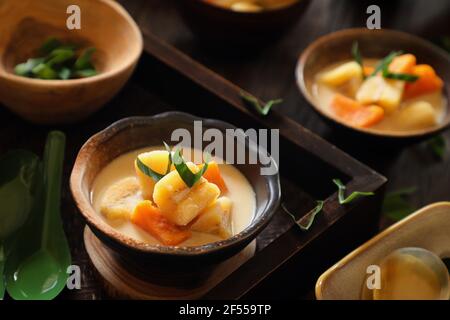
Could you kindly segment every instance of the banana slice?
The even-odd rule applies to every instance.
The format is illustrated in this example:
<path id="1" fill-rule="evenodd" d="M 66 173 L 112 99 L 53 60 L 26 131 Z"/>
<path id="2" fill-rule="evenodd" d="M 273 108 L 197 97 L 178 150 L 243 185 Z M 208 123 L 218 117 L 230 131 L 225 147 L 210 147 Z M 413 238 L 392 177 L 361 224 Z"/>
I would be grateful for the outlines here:
<path id="1" fill-rule="evenodd" d="M 154 188 L 153 197 L 154 201 L 163 214 L 171 221 L 177 225 L 184 226 L 191 222 L 203 210 L 217 199 L 220 194 L 219 188 L 214 184 L 210 183 L 202 177 L 191 189 L 184 182 L 176 170 L 169 173 L 155 184 Z M 200 169 L 193 163 L 188 161 L 187 165 L 192 172 L 196 172 Z"/>
<path id="2" fill-rule="evenodd" d="M 231 237 L 231 216 L 232 202 L 229 198 L 225 197 L 221 197 L 211 205 L 203 211 L 200 215 L 191 226 L 191 230 L 201 232 L 216 234 L 225 239 Z"/>
<path id="3" fill-rule="evenodd" d="M 101 200 L 100 212 L 107 218 L 112 220 L 123 219 L 128 220 L 133 212 L 135 207 L 142 199 L 142 198 L 138 181 L 133 177 L 126 178 L 119 181 L 107 189 Z"/>

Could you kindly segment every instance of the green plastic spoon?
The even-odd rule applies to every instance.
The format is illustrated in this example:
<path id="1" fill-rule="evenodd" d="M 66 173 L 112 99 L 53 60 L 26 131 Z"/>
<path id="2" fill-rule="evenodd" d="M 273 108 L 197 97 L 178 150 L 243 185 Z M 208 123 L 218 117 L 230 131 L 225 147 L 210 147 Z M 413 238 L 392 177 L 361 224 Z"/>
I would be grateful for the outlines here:
<path id="1" fill-rule="evenodd" d="M 70 251 L 62 225 L 60 213 L 61 183 L 64 157 L 65 137 L 63 133 L 55 131 L 49 133 L 46 144 L 43 165 L 43 174 L 42 187 L 31 213 L 30 217 L 18 234 L 14 251 L 8 257 L 5 270 L 6 288 L 9 295 L 15 300 L 50 300 L 56 297 L 64 288 L 68 279 L 67 269 L 71 263 Z"/>
<path id="2" fill-rule="evenodd" d="M 0 299 L 3 299 L 5 289 L 3 273 L 6 259 L 11 248 L 11 238 L 18 229 L 24 224 L 28 217 L 32 207 L 35 195 L 37 181 L 39 176 L 38 172 L 40 160 L 36 154 L 23 150 L 16 150 L 7 153 L 0 157 Z"/>

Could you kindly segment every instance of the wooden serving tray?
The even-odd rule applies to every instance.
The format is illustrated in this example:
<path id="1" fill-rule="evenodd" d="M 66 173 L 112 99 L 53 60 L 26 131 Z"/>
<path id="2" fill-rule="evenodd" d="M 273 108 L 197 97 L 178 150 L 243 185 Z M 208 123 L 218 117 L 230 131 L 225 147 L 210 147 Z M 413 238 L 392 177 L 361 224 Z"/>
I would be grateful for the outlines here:
<path id="1" fill-rule="evenodd" d="M 77 124 L 57 127 L 67 134 L 67 148 L 64 175 L 62 211 L 65 229 L 72 251 L 73 263 L 79 265 L 83 274 L 81 290 L 66 290 L 60 297 L 64 299 L 94 299 L 111 298 L 104 289 L 89 260 L 82 241 L 84 225 L 70 194 L 68 180 L 76 156 L 82 144 L 93 134 L 103 129 L 115 121 L 128 116 L 149 115 L 172 110 L 186 111 L 198 116 L 222 119 L 242 128 L 280 128 L 280 165 L 283 201 L 300 216 L 307 214 L 315 205 L 316 200 L 325 199 L 324 211 L 318 215 L 312 228 L 306 232 L 301 231 L 281 208 L 270 224 L 257 239 L 256 252 L 252 258 L 206 294 L 205 298 L 217 299 L 302 297 L 312 290 L 317 277 L 338 259 L 372 236 L 377 231 L 378 215 L 385 178 L 290 119 L 276 112 L 271 113 L 268 117 L 262 117 L 254 113 L 240 100 L 240 88 L 214 73 L 151 34 L 145 33 L 145 52 L 134 76 L 124 90 L 100 112 Z M 0 108 L 0 153 L 17 148 L 28 148 L 41 155 L 47 132 L 55 127 L 35 126 Z M 349 192 L 356 190 L 375 191 L 377 196 L 364 198 L 345 206 L 340 206 L 337 201 L 336 187 L 330 182 L 334 178 L 341 178 L 346 184 Z"/>

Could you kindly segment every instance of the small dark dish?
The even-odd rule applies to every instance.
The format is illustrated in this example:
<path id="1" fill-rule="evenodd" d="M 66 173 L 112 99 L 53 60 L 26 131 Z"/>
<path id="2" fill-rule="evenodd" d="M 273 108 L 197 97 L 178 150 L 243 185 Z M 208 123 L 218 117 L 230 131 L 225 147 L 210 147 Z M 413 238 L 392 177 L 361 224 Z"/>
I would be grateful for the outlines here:
<path id="1" fill-rule="evenodd" d="M 77 157 L 72 173 L 70 183 L 71 190 L 76 203 L 81 213 L 94 233 L 101 241 L 120 254 L 141 261 L 180 261 L 189 262 L 221 261 L 233 255 L 241 250 L 253 240 L 264 228 L 269 222 L 278 207 L 280 199 L 280 190 L 279 175 L 265 176 L 260 175 L 261 164 L 251 165 L 234 165 L 245 175 L 252 185 L 256 194 L 256 210 L 254 218 L 250 225 L 242 232 L 226 240 L 195 247 L 173 247 L 158 245 L 150 245 L 133 239 L 120 233 L 106 223 L 94 209 L 92 205 L 90 196 L 94 180 L 100 171 L 111 161 L 120 155 L 140 148 L 161 145 L 162 141 L 170 142 L 171 133 L 176 129 L 185 128 L 193 134 L 193 121 L 202 121 L 203 128 L 216 128 L 225 133 L 225 129 L 235 129 L 233 125 L 217 120 L 198 118 L 185 113 L 175 112 L 169 112 L 150 117 L 136 117 L 126 118 L 115 123 L 90 138 L 82 147 Z M 251 147 L 246 139 L 245 147 L 247 154 Z"/>
<path id="2" fill-rule="evenodd" d="M 338 31 L 322 37 L 313 42 L 301 55 L 296 68 L 296 77 L 299 88 L 314 110 L 333 126 L 340 128 L 344 128 L 353 133 L 357 132 L 363 135 L 399 142 L 414 142 L 428 138 L 443 131 L 450 126 L 450 113 L 448 109 L 448 103 L 450 99 L 450 57 L 446 52 L 427 41 L 416 36 L 402 32 L 387 29 L 377 30 L 362 29 L 349 29 Z M 445 83 L 443 92 L 447 100 L 447 112 L 444 119 L 439 125 L 425 129 L 404 132 L 396 131 L 384 131 L 367 128 L 359 128 L 350 126 L 324 112 L 312 95 L 312 88 L 316 74 L 328 66 L 339 61 L 352 60 L 351 51 L 353 42 L 357 40 L 365 58 L 383 58 L 391 52 L 400 50 L 414 54 L 420 62 L 432 65 L 436 70 Z"/>
<path id="3" fill-rule="evenodd" d="M 290 5 L 276 9 L 266 10 L 259 12 L 239 12 L 213 5 L 200 0 L 182 0 L 180 6 L 182 16 L 192 31 L 202 39 L 204 44 L 211 46 L 230 49 L 231 46 L 237 46 L 241 48 L 258 47 L 262 47 L 279 38 L 285 30 L 298 20 L 309 4 L 310 0 L 300 0 Z"/>

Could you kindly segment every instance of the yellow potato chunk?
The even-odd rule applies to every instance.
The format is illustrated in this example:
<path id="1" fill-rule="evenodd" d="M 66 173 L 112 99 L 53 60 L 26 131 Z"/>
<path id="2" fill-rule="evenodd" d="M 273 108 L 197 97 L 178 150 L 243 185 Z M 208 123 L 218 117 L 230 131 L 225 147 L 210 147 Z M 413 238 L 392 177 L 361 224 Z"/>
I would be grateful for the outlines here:
<path id="1" fill-rule="evenodd" d="M 362 77 L 363 71 L 361 67 L 358 63 L 353 61 L 354 62 L 348 62 L 341 65 L 319 76 L 319 79 L 321 82 L 331 86 L 339 86 L 353 79 Z"/>
<path id="2" fill-rule="evenodd" d="M 108 188 L 105 192 L 101 200 L 100 209 L 101 213 L 107 218 L 112 220 L 121 219 L 130 219 L 135 207 L 142 199 L 142 198 L 138 182 L 134 177 L 130 177 L 121 180 Z"/>
<path id="3" fill-rule="evenodd" d="M 169 161 L 169 152 L 161 150 L 157 150 L 140 154 L 138 157 L 143 163 L 154 171 L 160 174 L 165 174 L 166 172 Z M 148 200 L 152 200 L 154 186 L 156 182 L 150 177 L 144 174 L 137 166 L 137 161 L 135 161 L 135 172 L 142 190 L 142 195 L 144 199 Z"/>
<path id="4" fill-rule="evenodd" d="M 216 200 L 220 194 L 220 190 L 215 184 L 209 183 L 206 179 L 202 178 L 191 188 L 186 185 L 176 170 L 174 170 L 156 183 L 154 187 L 153 200 L 161 211 L 169 220 L 178 225 L 185 226 L 198 216 L 200 212 Z M 200 169 L 193 163 L 188 161 L 187 165 L 192 172 L 196 173 Z"/>
<path id="5" fill-rule="evenodd" d="M 240 2 L 233 3 L 230 7 L 231 10 L 241 12 L 258 12 L 263 11 L 263 7 L 260 6 L 260 5 L 248 2 L 242 1 L 238 1 Z"/>
<path id="6" fill-rule="evenodd" d="M 367 105 L 374 104 L 381 106 L 387 114 L 390 114 L 396 110 L 397 110 L 401 102 L 405 84 L 404 81 L 386 79 L 380 76 L 374 76 L 365 80 L 356 94 L 356 99 L 359 103 Z"/>
<path id="7" fill-rule="evenodd" d="M 191 226 L 191 230 L 201 232 L 216 234 L 225 239 L 231 237 L 231 216 L 232 202 L 229 198 L 225 197 L 221 197 L 211 205 L 204 210 Z"/>
<path id="8" fill-rule="evenodd" d="M 406 130 L 416 130 L 431 127 L 436 125 L 437 121 L 436 112 L 431 104 L 427 102 L 423 101 L 419 101 L 411 104 L 407 106 L 398 113 L 397 117 L 396 122 L 399 128 Z"/>
<path id="9" fill-rule="evenodd" d="M 397 110 L 400 105 L 405 85 L 404 81 L 384 79 L 386 83 L 385 87 L 382 93 L 378 102 L 378 105 L 384 108 L 385 112 L 389 114 Z"/>

